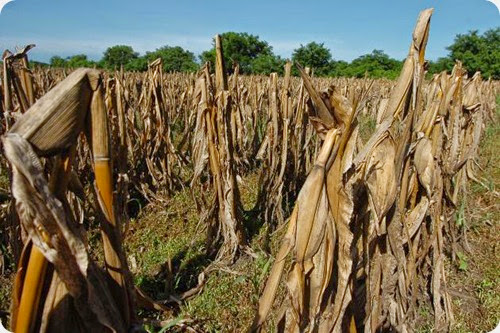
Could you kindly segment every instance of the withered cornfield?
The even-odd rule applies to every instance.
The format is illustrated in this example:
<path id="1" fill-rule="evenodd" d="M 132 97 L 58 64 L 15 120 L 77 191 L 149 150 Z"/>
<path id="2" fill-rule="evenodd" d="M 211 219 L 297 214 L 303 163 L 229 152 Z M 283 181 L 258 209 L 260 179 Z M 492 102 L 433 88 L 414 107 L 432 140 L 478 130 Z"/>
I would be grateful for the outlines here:
<path id="1" fill-rule="evenodd" d="M 467 238 L 457 219 L 458 206 L 470 182 L 482 182 L 476 176 L 479 144 L 487 122 L 494 122 L 499 82 L 482 80 L 479 72 L 469 78 L 458 61 L 450 75 L 444 72 L 426 79 L 425 53 L 432 10 L 423 10 L 417 20 L 406 59 L 398 81 L 343 78 L 315 78 L 311 69 L 287 62 L 284 76 L 240 76 L 237 65 L 231 75 L 225 74 L 220 36 L 215 36 L 216 64 L 206 64 L 197 74 L 163 73 L 161 59 L 150 64 L 146 73 L 28 68 L 29 46 L 15 53 L 4 52 L 1 90 L 2 172 L 9 187 L 2 189 L 2 272 L 12 266 L 14 278 L 8 316 L 13 332 L 119 332 L 149 330 L 202 332 L 209 330 L 200 318 L 178 315 L 189 300 L 202 293 L 210 277 L 222 271 L 237 275 L 240 259 L 259 260 L 263 252 L 269 259 L 254 285 L 259 298 L 245 300 L 252 309 L 253 322 L 247 320 L 236 330 L 294 332 L 415 332 L 422 304 L 431 305 L 434 331 L 450 331 L 454 319 L 444 260 L 458 260 L 460 246 Z M 178 193 L 187 193 L 196 217 L 195 233 L 203 236 L 202 270 L 180 275 L 172 257 L 159 258 L 164 263 L 161 275 L 162 297 L 137 283 L 137 243 L 131 244 L 143 209 L 164 212 L 167 219 Z M 252 178 L 252 200 L 242 198 Z M 146 236 L 139 245 L 138 253 L 151 246 Z M 291 76 L 292 65 L 297 67 L 300 77 Z M 189 286 L 179 292 L 175 285 Z M 215 330 L 235 331 L 223 326 Z"/>

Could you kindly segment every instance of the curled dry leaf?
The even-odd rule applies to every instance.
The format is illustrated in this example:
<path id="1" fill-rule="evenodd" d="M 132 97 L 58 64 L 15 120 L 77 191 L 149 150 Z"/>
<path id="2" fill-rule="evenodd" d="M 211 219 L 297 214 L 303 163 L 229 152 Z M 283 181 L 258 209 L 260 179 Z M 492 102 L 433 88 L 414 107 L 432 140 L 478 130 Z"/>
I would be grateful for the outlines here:
<path id="1" fill-rule="evenodd" d="M 418 140 L 420 141 L 416 144 L 415 153 L 414 163 L 417 173 L 420 182 L 426 191 L 428 197 L 430 198 L 432 195 L 432 191 L 434 187 L 435 167 L 434 157 L 432 153 L 432 146 L 431 142 L 428 138 L 424 137 Z"/>

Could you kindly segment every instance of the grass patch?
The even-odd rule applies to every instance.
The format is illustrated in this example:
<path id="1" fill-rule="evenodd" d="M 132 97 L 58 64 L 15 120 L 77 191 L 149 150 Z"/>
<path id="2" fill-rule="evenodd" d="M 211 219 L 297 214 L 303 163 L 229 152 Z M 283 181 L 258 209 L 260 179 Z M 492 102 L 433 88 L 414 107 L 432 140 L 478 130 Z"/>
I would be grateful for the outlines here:
<path id="1" fill-rule="evenodd" d="M 231 272 L 221 271 L 211 274 L 201 294 L 185 303 L 181 308 L 181 314 L 195 318 L 199 321 L 203 331 L 208 332 L 218 332 L 222 331 L 231 332 L 241 332 L 246 330 L 251 324 L 259 298 L 260 286 L 264 283 L 270 268 L 272 261 L 269 257 L 261 253 L 256 260 L 246 257 L 241 259 L 231 268 Z"/>
<path id="2" fill-rule="evenodd" d="M 206 233 L 203 226 L 198 226 L 199 216 L 189 189 L 185 189 L 178 192 L 162 206 L 148 206 L 135 219 L 130 221 L 129 230 L 125 242 L 125 247 L 135 284 L 156 300 L 166 299 L 173 294 L 179 294 L 196 286 L 198 275 L 211 263 L 211 258 L 206 257 Z M 264 284 L 272 264 L 272 258 L 262 251 L 259 240 L 263 227 L 252 239 L 251 246 L 258 255 L 256 259 L 244 255 L 228 270 L 222 270 L 210 273 L 202 292 L 194 296 L 172 311 L 175 318 L 193 318 L 196 326 L 207 332 L 230 331 L 243 331 L 250 325 L 254 315 L 262 285 Z M 244 177 L 239 184 L 241 199 L 246 212 L 244 218 L 245 223 L 259 225 L 251 211 L 257 201 L 259 172 L 254 172 Z M 140 311 L 139 316 L 152 320 L 167 320 L 164 314 L 150 311 Z M 153 332 L 158 328 L 146 324 L 147 330 Z"/>
<path id="3" fill-rule="evenodd" d="M 366 114 L 362 114 L 358 117 L 359 125 L 359 134 L 363 142 L 367 142 L 372 135 L 375 131 L 376 127 L 376 119 L 371 115 Z"/>
<path id="4" fill-rule="evenodd" d="M 10 273 L 12 274 L 0 275 L 0 320 L 5 326 L 8 321 L 11 302 L 11 294 L 13 285 L 13 281 L 15 274 Z"/>
<path id="5" fill-rule="evenodd" d="M 135 282 L 153 297 L 159 299 L 166 297 L 171 292 L 176 291 L 180 292 L 191 287 L 196 284 L 196 271 L 200 271 L 207 264 L 207 260 L 203 259 L 205 255 L 205 233 L 197 227 L 198 217 L 194 202 L 189 191 L 184 189 L 168 200 L 165 207 L 149 207 L 139 215 L 137 219 L 130 221 L 129 232 L 125 241 L 125 248 L 128 255 L 131 270 L 134 274 Z M 171 277 L 166 271 L 169 265 L 177 273 Z M 171 281 L 163 281 L 168 275 Z"/>

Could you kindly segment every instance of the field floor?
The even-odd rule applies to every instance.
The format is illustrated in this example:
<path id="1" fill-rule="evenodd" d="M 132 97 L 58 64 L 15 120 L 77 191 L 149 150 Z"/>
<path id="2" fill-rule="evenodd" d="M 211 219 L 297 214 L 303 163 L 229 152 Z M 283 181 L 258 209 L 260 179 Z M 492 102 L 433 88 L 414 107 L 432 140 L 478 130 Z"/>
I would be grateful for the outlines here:
<path id="1" fill-rule="evenodd" d="M 169 326 L 175 331 L 184 325 L 206 332 L 243 332 L 251 324 L 258 300 L 278 247 L 284 228 L 279 229 L 268 238 L 265 228 L 253 216 L 251 210 L 256 201 L 259 178 L 259 172 L 244 176 L 239 185 L 244 206 L 248 213 L 244 216 L 253 256 L 242 254 L 233 266 L 215 268 L 209 273 L 203 288 L 185 301 L 179 301 L 180 296 L 198 285 L 198 279 L 211 260 L 206 254 L 204 228 L 198 224 L 199 217 L 189 188 L 181 191 L 161 205 L 140 207 L 140 213 L 128 223 L 125 242 L 129 263 L 136 285 L 154 299 L 163 303 L 171 310 L 167 312 L 139 310 L 139 317 L 144 318 L 145 329 L 150 332 L 167 331 Z M 457 219 L 463 226 L 463 248 L 459 249 L 456 261 L 447 261 L 448 281 L 448 290 L 453 300 L 455 324 L 451 332 L 489 332 L 500 322 L 500 113 L 498 108 L 495 123 L 489 123 L 482 140 L 476 176 L 479 182 L 469 184 L 468 193 L 459 206 Z M 7 320 L 12 278 L 12 265 L 1 265 L 4 272 L 0 277 L 0 319 Z M 431 307 L 421 307 L 416 332 L 432 332 L 433 315 Z M 90 234 L 90 244 L 100 244 L 100 236 L 97 231 Z M 94 254 L 99 257 L 102 251 L 97 247 L 93 247 Z"/>

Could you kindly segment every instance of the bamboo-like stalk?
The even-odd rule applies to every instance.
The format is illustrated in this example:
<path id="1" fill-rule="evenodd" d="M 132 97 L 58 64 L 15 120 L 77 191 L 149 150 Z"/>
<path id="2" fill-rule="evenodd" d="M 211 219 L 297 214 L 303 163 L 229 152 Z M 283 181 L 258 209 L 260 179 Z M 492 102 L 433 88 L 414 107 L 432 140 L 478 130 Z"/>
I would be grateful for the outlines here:
<path id="1" fill-rule="evenodd" d="M 123 306 L 120 310 L 122 311 L 122 317 L 125 323 L 129 324 L 134 315 L 130 312 L 132 307 L 131 302 L 130 286 L 127 285 L 127 280 L 126 273 L 128 270 L 126 260 L 123 255 L 122 245 L 121 228 L 115 217 L 113 202 L 113 182 L 108 123 L 101 84 L 98 77 L 90 77 L 90 84 L 92 85 L 93 93 L 90 105 L 90 140 L 92 147 L 93 158 L 97 195 L 101 204 L 106 220 L 102 222 L 102 235 L 106 268 L 109 274 L 116 284 L 111 284 L 110 289 L 115 299 Z"/>
<path id="2" fill-rule="evenodd" d="M 33 332 L 35 328 L 34 326 L 40 304 L 43 306 L 43 299 L 41 304 L 40 298 L 46 275 L 47 269 L 49 263 L 38 248 L 33 245 L 30 250 L 29 259 L 25 274 L 26 278 L 23 284 L 19 307 L 17 310 L 17 317 L 15 323 L 13 322 L 12 328 L 14 332 Z M 49 185 L 49 190 L 57 197 L 63 201 L 71 168 L 71 161 L 74 156 L 75 150 L 71 149 L 65 158 L 57 160 L 53 170 Z"/>
<path id="3" fill-rule="evenodd" d="M 25 274 L 26 278 L 23 282 L 23 287 L 20 301 L 15 322 L 11 323 L 12 332 L 21 333 L 34 332 L 34 326 L 40 302 L 40 296 L 42 292 L 43 283 L 43 279 L 46 273 L 48 262 L 37 247 L 33 247 L 29 256 L 29 262 Z"/>
<path id="4" fill-rule="evenodd" d="M 10 82 L 9 78 L 10 78 L 8 70 L 8 54 L 4 53 L 2 58 L 3 64 L 3 102 L 4 110 L 9 112 L 12 111 L 12 105 L 10 87 Z M 5 124 L 8 126 L 10 122 L 8 119 Z"/>

